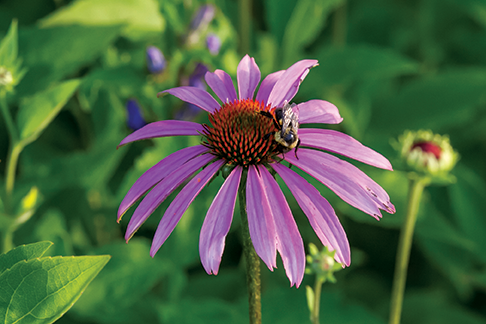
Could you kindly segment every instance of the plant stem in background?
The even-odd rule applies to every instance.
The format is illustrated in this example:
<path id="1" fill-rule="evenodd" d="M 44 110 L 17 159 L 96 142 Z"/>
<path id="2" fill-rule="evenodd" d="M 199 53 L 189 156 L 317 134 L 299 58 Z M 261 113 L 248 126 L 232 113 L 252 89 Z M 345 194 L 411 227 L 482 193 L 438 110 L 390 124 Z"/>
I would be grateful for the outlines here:
<path id="1" fill-rule="evenodd" d="M 314 288 L 314 305 L 311 312 L 311 320 L 312 324 L 319 324 L 320 322 L 319 318 L 320 308 L 320 302 L 321 292 L 322 286 L 324 282 L 319 276 L 316 276 Z"/>
<path id="2" fill-rule="evenodd" d="M 424 188 L 428 183 L 430 179 L 418 177 L 410 180 L 409 194 L 406 218 L 401 231 L 397 253 L 394 278 L 392 292 L 389 324 L 396 324 L 400 323 L 401 314 L 408 267 L 410 252 L 413 238 L 413 234 L 420 202 Z"/>
<path id="3" fill-rule="evenodd" d="M 239 0 L 238 7 L 239 5 L 240 21 L 240 28 L 239 32 L 240 38 L 240 49 L 242 53 L 248 54 L 250 53 L 251 33 L 251 17 L 252 5 L 251 0 Z"/>
<path id="4" fill-rule="evenodd" d="M 7 128 L 8 133 L 10 138 L 10 146 L 9 151 L 6 163 L 6 198 L 5 196 L 6 211 L 10 212 L 10 200 L 11 194 L 13 190 L 15 178 L 16 169 L 19 155 L 22 150 L 22 146 L 19 144 L 17 131 L 7 105 L 6 98 L 6 94 L 0 94 L 0 109 Z"/>
<path id="5" fill-rule="evenodd" d="M 347 5 L 345 0 L 342 5 L 337 8 L 334 14 L 333 24 L 332 29 L 332 41 L 334 46 L 338 47 L 342 47 L 346 44 L 347 28 Z"/>
<path id="6" fill-rule="evenodd" d="M 238 193 L 239 199 L 243 245 L 243 251 L 246 264 L 247 278 L 247 282 L 249 297 L 249 310 L 250 324 L 261 324 L 261 289 L 260 266 L 260 260 L 254 249 L 253 244 L 250 237 L 247 214 L 246 207 L 246 174 L 243 174 Z"/>

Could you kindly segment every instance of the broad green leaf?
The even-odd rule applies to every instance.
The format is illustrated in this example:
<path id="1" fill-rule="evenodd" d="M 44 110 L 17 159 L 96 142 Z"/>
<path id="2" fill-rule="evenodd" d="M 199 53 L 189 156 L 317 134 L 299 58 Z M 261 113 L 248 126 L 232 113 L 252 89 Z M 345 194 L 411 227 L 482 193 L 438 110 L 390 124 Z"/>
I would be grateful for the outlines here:
<path id="1" fill-rule="evenodd" d="M 342 48 L 330 47 L 326 47 L 318 54 L 319 63 L 319 67 L 309 75 L 314 74 L 318 74 L 325 85 L 348 85 L 352 82 L 361 81 L 367 81 L 371 79 L 389 78 L 407 74 L 416 73 L 418 69 L 417 63 L 403 56 L 399 53 L 389 49 L 366 45 L 350 45 Z"/>
<path id="2" fill-rule="evenodd" d="M 146 32 L 155 33 L 160 33 L 164 30 L 165 22 L 159 10 L 157 1 L 153 0 L 77 0 L 50 15 L 39 22 L 42 28 L 46 27 L 76 25 L 101 26 L 116 25 L 125 24 L 124 35 L 135 39 L 143 37 Z"/>
<path id="3" fill-rule="evenodd" d="M 482 262 L 486 263 L 486 256 L 483 249 L 486 243 L 486 219 L 484 216 L 484 203 L 486 200 L 486 185 L 482 178 L 474 171 L 461 164 L 456 167 L 457 182 L 449 187 L 451 204 L 453 209 L 453 214 L 456 224 L 466 237 L 474 242 L 476 248 L 475 252 Z"/>
<path id="4" fill-rule="evenodd" d="M 472 120 L 479 105 L 486 101 L 486 70 L 468 70 L 464 69 L 443 73 L 413 81 L 403 87 L 399 93 L 388 100 L 375 115 L 374 123 L 379 124 L 383 131 L 396 133 L 412 127 L 416 129 L 423 128 L 429 128 L 438 132 L 446 127 L 456 126 Z"/>
<path id="5" fill-rule="evenodd" d="M 274 35 L 279 45 L 283 40 L 285 29 L 287 24 L 298 1 L 299 0 L 268 0 L 264 2 L 265 6 L 266 19 L 268 22 L 270 31 L 272 35 Z"/>
<path id="6" fill-rule="evenodd" d="M 26 261 L 37 258 L 42 257 L 47 250 L 51 247 L 53 243 L 46 241 L 25 245 L 20 246 L 15 248 L 4 254 L 0 255 L 0 275 L 7 269 L 12 267 L 16 263 L 24 260 Z"/>
<path id="7" fill-rule="evenodd" d="M 121 241 L 106 245 L 94 252 L 98 254 L 110 254 L 112 259 L 101 274 L 93 281 L 71 311 L 84 318 L 99 322 L 110 323 L 145 323 L 154 322 L 140 318 L 140 306 L 138 302 L 147 300 L 147 295 L 162 278 L 177 271 L 170 260 L 163 261 L 159 258 L 152 258 L 149 254 L 150 246 L 147 241 L 134 238 L 127 244 Z"/>
<path id="8" fill-rule="evenodd" d="M 0 45 L 0 66 L 5 66 L 9 67 L 14 64 L 14 63 L 17 58 L 18 50 L 17 22 L 15 19 L 11 24 L 8 32 L 5 37 L 1 40 Z"/>
<path id="9" fill-rule="evenodd" d="M 101 256 L 59 257 L 49 257 L 19 262 L 9 269 L 3 272 L 0 276 L 0 321 L 6 324 L 15 323 L 19 324 L 26 323 L 51 323 L 63 315 L 76 301 L 84 290 L 109 260 L 111 256 Z"/>
<path id="10" fill-rule="evenodd" d="M 57 115 L 80 84 L 80 80 L 76 79 L 72 80 L 66 81 L 54 87 L 33 96 L 22 101 L 19 110 L 17 122 L 20 132 L 20 138 L 28 144 L 29 143 L 37 139 L 41 133 Z"/>
<path id="11" fill-rule="evenodd" d="M 478 22 L 484 26 L 486 26 L 486 2 L 483 0 L 447 0 L 450 2 L 454 3 L 467 12 Z"/>
<path id="12" fill-rule="evenodd" d="M 88 65 L 100 56 L 120 34 L 122 26 L 118 25 L 115 26 L 66 26 L 40 29 L 38 28 L 28 28 L 20 30 L 19 39 L 19 52 L 29 70 L 20 84 L 16 88 L 19 97 L 29 96 L 38 91 L 48 88 L 51 84 L 75 73 L 80 69 Z"/>
<path id="13" fill-rule="evenodd" d="M 326 23 L 328 17 L 333 10 L 344 3 L 344 0 L 299 0 L 296 5 L 288 22 L 285 28 L 285 33 L 283 39 L 282 49 L 283 59 L 283 65 L 288 66 L 297 60 L 303 51 L 304 47 L 310 44 L 319 34 Z"/>
<path id="14" fill-rule="evenodd" d="M 224 324 L 228 323 L 237 324 L 241 324 L 248 323 L 248 317 L 247 310 L 235 303 L 231 303 L 225 300 L 207 298 L 196 300 L 186 298 L 180 301 L 170 303 L 166 303 L 159 305 L 158 309 L 161 323 L 171 323 L 190 324 L 194 323 L 207 324 Z M 274 321 L 267 321 L 273 323 L 278 323 Z"/>
<path id="15" fill-rule="evenodd" d="M 425 289 L 412 292 L 405 295 L 402 316 L 402 323 L 427 324 L 437 323 L 444 324 L 484 324 L 484 318 L 477 313 L 467 309 L 454 301 L 451 297 L 449 291 L 443 290 L 431 289 L 428 287 Z"/>

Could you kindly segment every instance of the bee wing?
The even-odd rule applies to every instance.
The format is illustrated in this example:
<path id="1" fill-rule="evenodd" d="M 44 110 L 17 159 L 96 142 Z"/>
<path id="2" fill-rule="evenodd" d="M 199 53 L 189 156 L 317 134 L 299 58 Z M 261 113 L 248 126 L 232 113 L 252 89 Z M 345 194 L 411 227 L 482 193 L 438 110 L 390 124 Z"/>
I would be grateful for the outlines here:
<path id="1" fill-rule="evenodd" d="M 283 107 L 282 108 L 282 136 L 286 130 L 288 130 L 292 123 L 293 117 L 293 111 L 290 105 L 286 102 L 285 102 Z"/>
<path id="2" fill-rule="evenodd" d="M 291 105 L 291 109 L 293 113 L 292 122 L 292 127 L 296 133 L 299 127 L 299 106 L 294 103 Z"/>

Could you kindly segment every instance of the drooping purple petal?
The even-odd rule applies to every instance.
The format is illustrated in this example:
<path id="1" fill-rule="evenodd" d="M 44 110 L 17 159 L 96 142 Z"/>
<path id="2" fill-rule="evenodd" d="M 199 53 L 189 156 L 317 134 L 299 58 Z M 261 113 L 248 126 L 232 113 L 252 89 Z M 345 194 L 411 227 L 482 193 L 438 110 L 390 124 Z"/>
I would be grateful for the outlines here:
<path id="1" fill-rule="evenodd" d="M 336 250 L 335 257 L 336 261 L 345 264 L 349 267 L 350 261 L 350 249 L 346 234 L 334 210 L 327 200 L 323 198 L 317 189 L 295 172 L 279 163 L 270 164 L 287 185 L 296 199 L 299 205 L 308 218 L 312 227 L 324 246 L 327 246 L 330 251 Z"/>
<path id="2" fill-rule="evenodd" d="M 171 120 L 164 120 L 151 123 L 141 128 L 124 138 L 117 147 L 118 148 L 126 144 L 136 141 L 152 138 L 171 136 L 185 136 L 200 135 L 204 128 L 201 124 L 196 123 L 187 121 Z"/>
<path id="3" fill-rule="evenodd" d="M 258 168 L 266 188 L 266 193 L 274 216 L 275 226 L 277 237 L 277 249 L 280 253 L 287 276 L 291 283 L 291 287 L 295 284 L 297 288 L 299 287 L 304 275 L 305 267 L 305 253 L 303 241 L 297 226 L 287 202 L 279 186 L 267 169 L 263 166 Z"/>
<path id="4" fill-rule="evenodd" d="M 356 160 L 382 169 L 393 170 L 393 169 L 389 161 L 382 155 L 368 147 L 365 146 L 350 136 L 334 130 L 322 129 L 307 129 L 299 129 L 299 137 L 303 146 L 308 146 L 325 150 L 340 154 Z"/>
<path id="5" fill-rule="evenodd" d="M 230 229 L 234 211 L 235 203 L 242 172 L 242 167 L 237 166 L 226 179 L 212 203 L 208 211 L 200 232 L 199 251 L 202 264 L 208 274 L 212 273 L 216 275 L 218 273 L 225 244 L 225 239 Z"/>
<path id="6" fill-rule="evenodd" d="M 245 55 L 238 65 L 237 70 L 237 79 L 239 95 L 239 99 L 253 99 L 253 95 L 255 90 L 259 83 L 261 78 L 261 74 L 259 69 L 254 59 L 249 56 L 250 55 Z"/>
<path id="7" fill-rule="evenodd" d="M 286 70 L 281 70 L 276 72 L 275 72 L 268 75 L 267 76 L 262 82 L 259 89 L 256 97 L 256 101 L 261 102 L 262 100 L 266 106 L 268 99 L 268 98 L 275 84 L 281 76 L 285 71 Z"/>
<path id="8" fill-rule="evenodd" d="M 153 257 L 163 244 L 172 232 L 182 216 L 192 202 L 202 189 L 224 163 L 224 160 L 218 160 L 205 168 L 197 175 L 185 186 L 171 203 L 164 214 L 158 226 L 151 246 L 150 255 Z"/>
<path id="9" fill-rule="evenodd" d="M 297 92 L 300 85 L 303 80 L 308 73 L 310 68 L 314 67 L 319 64 L 317 60 L 302 60 L 295 63 L 290 67 L 283 73 L 275 84 L 268 98 L 268 103 L 272 105 L 272 107 L 282 107 L 285 100 L 290 102 Z"/>
<path id="10" fill-rule="evenodd" d="M 196 87 L 186 86 L 182 86 L 163 91 L 158 93 L 157 96 L 160 97 L 167 93 L 173 95 L 186 102 L 193 104 L 210 113 L 214 113 L 213 112 L 220 107 L 219 103 L 206 91 Z"/>
<path id="11" fill-rule="evenodd" d="M 355 166 L 332 155 L 319 151 L 307 149 L 299 149 L 298 154 L 298 160 L 292 152 L 285 154 L 285 160 L 298 167 L 317 179 L 328 187 L 346 202 L 352 206 L 378 219 L 382 217 L 379 208 L 391 213 L 395 212 L 394 206 L 390 202 L 388 194 L 375 182 Z"/>
<path id="12" fill-rule="evenodd" d="M 148 170 L 140 177 L 136 181 L 127 193 L 120 205 L 118 211 L 118 217 L 117 221 L 119 222 L 124 213 L 142 196 L 156 184 L 179 167 L 188 161 L 201 154 L 208 151 L 209 149 L 201 145 L 184 148 L 173 153 L 160 161 Z"/>
<path id="13" fill-rule="evenodd" d="M 255 166 L 250 166 L 248 171 L 246 192 L 247 204 L 247 212 L 250 236 L 254 247 L 257 254 L 264 262 L 271 271 L 276 267 L 276 248 L 277 242 L 275 226 L 272 212 L 265 189 L 265 185 Z"/>
<path id="14" fill-rule="evenodd" d="M 223 103 L 231 102 L 237 99 L 236 91 L 231 78 L 225 71 L 221 70 L 215 70 L 213 73 L 209 72 L 206 73 L 205 78 L 206 82 L 211 88 Z"/>
<path id="15" fill-rule="evenodd" d="M 304 102 L 297 105 L 299 112 L 299 124 L 314 123 L 339 124 L 343 119 L 340 115 L 337 107 L 331 103 L 323 100 L 309 100 L 311 101 Z"/>
<path id="16" fill-rule="evenodd" d="M 179 167 L 174 171 L 159 182 L 146 196 L 141 202 L 133 214 L 128 225 L 125 237 L 127 241 L 132 237 L 135 232 L 164 200 L 184 181 L 199 169 L 215 158 L 210 154 L 205 154 L 194 158 Z"/>

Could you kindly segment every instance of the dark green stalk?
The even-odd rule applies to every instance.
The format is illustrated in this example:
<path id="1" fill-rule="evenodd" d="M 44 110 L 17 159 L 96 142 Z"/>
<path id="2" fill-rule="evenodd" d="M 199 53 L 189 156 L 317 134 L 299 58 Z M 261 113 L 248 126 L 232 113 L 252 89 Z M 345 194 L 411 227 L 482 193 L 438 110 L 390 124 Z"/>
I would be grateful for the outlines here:
<path id="1" fill-rule="evenodd" d="M 409 194 L 406 218 L 401 231 L 397 253 L 397 254 L 391 301 L 389 324 L 399 324 L 401 316 L 403 300 L 406 282 L 408 265 L 413 238 L 414 229 L 420 202 L 424 188 L 428 183 L 428 178 L 415 178 L 410 180 Z"/>
<path id="2" fill-rule="evenodd" d="M 249 297 L 249 312 L 250 324 L 261 324 L 261 290 L 260 267 L 260 260 L 254 249 L 250 236 L 248 222 L 246 204 L 246 172 L 243 173 L 238 193 L 240 209 L 241 223 L 243 243 L 243 251 L 246 264 L 247 282 Z"/>

